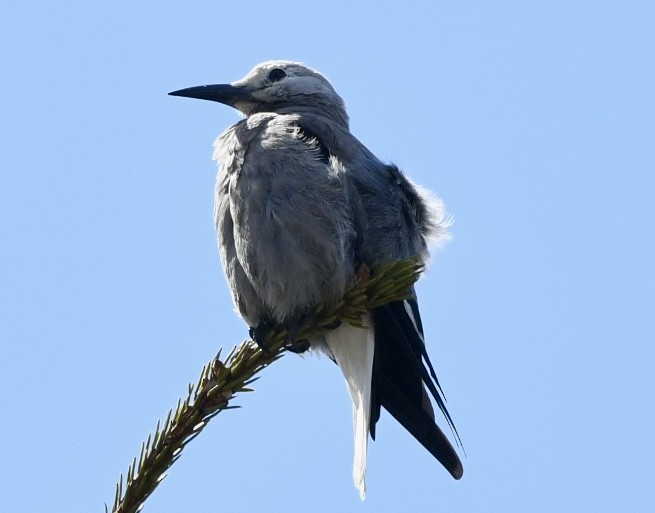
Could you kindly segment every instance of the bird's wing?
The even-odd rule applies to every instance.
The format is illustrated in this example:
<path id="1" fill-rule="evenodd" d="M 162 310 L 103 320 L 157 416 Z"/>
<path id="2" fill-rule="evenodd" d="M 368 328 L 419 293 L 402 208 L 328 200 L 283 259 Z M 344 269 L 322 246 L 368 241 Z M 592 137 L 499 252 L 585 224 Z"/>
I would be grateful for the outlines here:
<path id="1" fill-rule="evenodd" d="M 435 372 L 425 349 L 421 323 L 416 300 L 395 301 L 372 311 L 375 336 L 375 350 L 372 377 L 371 419 L 370 424 L 371 436 L 375 440 L 375 425 L 380 415 L 381 405 L 388 411 L 457 479 L 461 478 L 463 470 L 459 457 L 448 439 L 436 423 L 433 409 L 426 391 L 427 387 L 457 437 L 456 431 L 446 407 Z"/>
<path id="2" fill-rule="evenodd" d="M 373 311 L 373 325 L 375 333 L 375 354 L 372 374 L 371 435 L 375 438 L 375 426 L 380 414 L 380 406 L 385 407 L 457 480 L 462 476 L 463 468 L 458 456 L 448 439 L 437 425 L 428 392 L 432 395 L 459 444 L 459 438 L 447 409 L 441 388 L 425 347 L 422 324 L 416 299 L 390 303 Z M 354 178 L 361 193 L 364 210 L 369 228 L 363 239 L 364 248 L 359 250 L 373 266 L 383 261 L 415 257 L 424 260 L 427 256 L 427 240 L 430 236 L 447 237 L 448 220 L 443 211 L 432 211 L 427 200 L 407 178 L 393 165 L 372 164 L 368 162 L 368 170 L 362 166 L 355 168 Z"/>
<path id="3" fill-rule="evenodd" d="M 364 263 L 373 269 L 382 262 L 412 258 L 427 259 L 427 239 L 446 240 L 450 222 L 439 200 L 432 201 L 395 166 L 382 163 L 345 128 L 335 126 L 325 119 L 305 115 L 300 122 L 315 134 L 329 152 L 343 162 L 351 194 L 351 203 L 357 235 L 355 247 L 358 263 Z M 353 370 L 362 374 L 359 381 L 370 375 L 371 413 L 369 427 L 373 439 L 381 406 L 386 409 L 458 479 L 464 471 L 458 456 L 448 439 L 436 423 L 427 390 L 431 394 L 459 441 L 457 434 L 447 410 L 434 370 L 426 351 L 420 317 L 416 301 L 395 302 L 372 311 L 372 325 L 374 352 L 374 362 L 370 370 L 364 366 Z M 356 381 L 345 374 L 347 382 Z"/>

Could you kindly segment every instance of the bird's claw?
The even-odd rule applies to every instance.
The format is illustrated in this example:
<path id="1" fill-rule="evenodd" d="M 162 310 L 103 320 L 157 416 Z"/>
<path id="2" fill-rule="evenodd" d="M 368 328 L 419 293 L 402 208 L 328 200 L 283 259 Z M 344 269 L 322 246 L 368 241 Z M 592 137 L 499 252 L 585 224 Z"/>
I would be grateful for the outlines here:
<path id="1" fill-rule="evenodd" d="M 301 328 L 300 317 L 294 317 L 287 320 L 284 324 L 287 330 L 287 339 L 284 348 L 289 351 L 298 354 L 303 353 L 310 349 L 311 345 L 307 339 L 299 339 Z M 257 326 L 249 327 L 249 336 L 264 353 L 272 354 L 266 343 L 269 333 L 273 331 L 274 325 L 270 319 L 266 318 L 260 321 Z M 323 327 L 324 329 L 331 330 L 338 328 L 341 324 L 341 320 L 338 319 L 328 325 Z"/>
<path id="2" fill-rule="evenodd" d="M 257 326 L 249 328 L 249 336 L 264 353 L 271 354 L 265 342 L 267 337 L 267 334 L 272 331 L 272 326 L 269 320 L 265 319 L 261 320 Z"/>
<path id="3" fill-rule="evenodd" d="M 300 354 L 306 352 L 310 347 L 310 343 L 306 340 L 300 340 L 298 341 L 290 342 L 284 347 L 289 351 L 296 354 Z"/>
<path id="4" fill-rule="evenodd" d="M 339 327 L 342 323 L 343 322 L 339 319 L 337 319 L 331 323 L 322 327 L 325 329 L 328 330 L 333 330 Z"/>
<path id="5" fill-rule="evenodd" d="M 298 340 L 300 329 L 300 322 L 296 319 L 290 319 L 286 324 L 288 333 L 287 340 L 286 349 L 296 354 L 303 353 L 310 349 L 311 345 L 307 339 L 302 339 Z M 321 329 L 332 330 L 338 328 L 341 324 L 342 320 L 338 319 L 326 326 L 325 325 L 321 326 Z M 313 315 L 310 313 L 304 317 L 305 323 L 309 319 L 313 319 Z"/>
<path id="6" fill-rule="evenodd" d="M 291 318 L 286 322 L 287 332 L 287 343 L 284 347 L 291 352 L 298 354 L 306 352 L 310 347 L 309 341 L 305 339 L 298 340 L 300 329 L 300 323 L 298 318 Z"/>

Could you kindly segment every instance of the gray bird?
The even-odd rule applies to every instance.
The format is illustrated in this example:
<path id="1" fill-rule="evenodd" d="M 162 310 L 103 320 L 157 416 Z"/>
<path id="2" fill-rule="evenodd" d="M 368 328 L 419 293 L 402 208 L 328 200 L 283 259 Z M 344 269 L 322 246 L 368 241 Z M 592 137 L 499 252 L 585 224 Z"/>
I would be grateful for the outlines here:
<path id="1" fill-rule="evenodd" d="M 279 322 L 290 327 L 320 304 L 333 304 L 341 299 L 346 289 L 356 282 L 358 269 L 374 269 L 383 262 L 411 258 L 428 259 L 428 240 L 447 241 L 450 222 L 441 202 L 410 182 L 396 166 L 381 162 L 351 134 L 344 102 L 323 75 L 301 64 L 287 61 L 270 61 L 258 65 L 241 80 L 228 84 L 193 87 L 169 93 L 173 95 L 216 101 L 233 107 L 247 116 L 222 133 L 215 142 L 214 157 L 219 163 L 214 212 L 222 262 L 237 311 L 251 328 L 254 339 L 266 327 Z M 368 433 L 375 440 L 375 427 L 383 406 L 458 480 L 464 471 L 456 451 L 436 423 L 428 392 L 433 397 L 459 443 L 459 438 L 447 409 L 436 375 L 426 352 L 421 321 L 416 300 L 397 301 L 374 310 L 363 319 L 364 329 L 343 323 L 323 337 L 307 341 L 311 347 L 327 354 L 342 370 L 353 402 L 355 441 L 354 481 L 362 499 L 365 495 L 365 479 Z"/>

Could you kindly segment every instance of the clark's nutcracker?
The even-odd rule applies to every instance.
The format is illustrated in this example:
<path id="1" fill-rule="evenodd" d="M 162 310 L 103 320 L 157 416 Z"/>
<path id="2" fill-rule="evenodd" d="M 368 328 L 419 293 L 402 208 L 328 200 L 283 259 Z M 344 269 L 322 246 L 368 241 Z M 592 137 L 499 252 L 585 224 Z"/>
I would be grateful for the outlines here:
<path id="1" fill-rule="evenodd" d="M 214 158 L 220 163 L 216 187 L 215 218 L 222 262 L 237 310 L 255 334 L 271 323 L 284 323 L 293 331 L 294 322 L 318 305 L 336 303 L 357 278 L 358 270 L 371 269 L 386 261 L 416 257 L 426 261 L 428 239 L 444 242 L 450 222 L 440 201 L 414 186 L 395 166 L 381 162 L 350 133 L 344 102 L 323 75 L 301 64 L 287 61 L 269 61 L 256 66 L 246 77 L 230 84 L 201 86 L 175 91 L 171 95 L 216 101 L 239 109 L 247 117 L 227 129 L 215 142 Z M 345 322 L 323 337 L 308 341 L 309 345 L 328 354 L 336 362 L 344 374 L 353 403 L 355 439 L 354 481 L 363 500 L 365 493 L 365 476 L 368 432 L 373 440 L 382 405 L 458 480 L 464 471 L 456 451 L 435 422 L 429 391 L 459 442 L 435 373 L 426 352 L 417 301 L 396 301 L 373 311 L 362 319 L 366 328 L 355 328 Z"/>

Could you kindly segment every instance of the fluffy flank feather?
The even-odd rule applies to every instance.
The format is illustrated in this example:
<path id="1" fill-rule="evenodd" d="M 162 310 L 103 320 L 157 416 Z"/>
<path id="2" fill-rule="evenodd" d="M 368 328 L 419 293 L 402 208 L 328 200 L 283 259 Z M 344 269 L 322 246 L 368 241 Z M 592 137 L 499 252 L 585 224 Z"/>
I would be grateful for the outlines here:
<path id="1" fill-rule="evenodd" d="M 449 228 L 454 224 L 454 217 L 448 213 L 442 200 L 427 189 L 417 184 L 412 182 L 413 186 L 425 205 L 428 213 L 428 226 L 429 230 L 426 238 L 429 246 L 438 249 L 444 246 L 451 240 L 452 236 L 449 232 Z"/>

